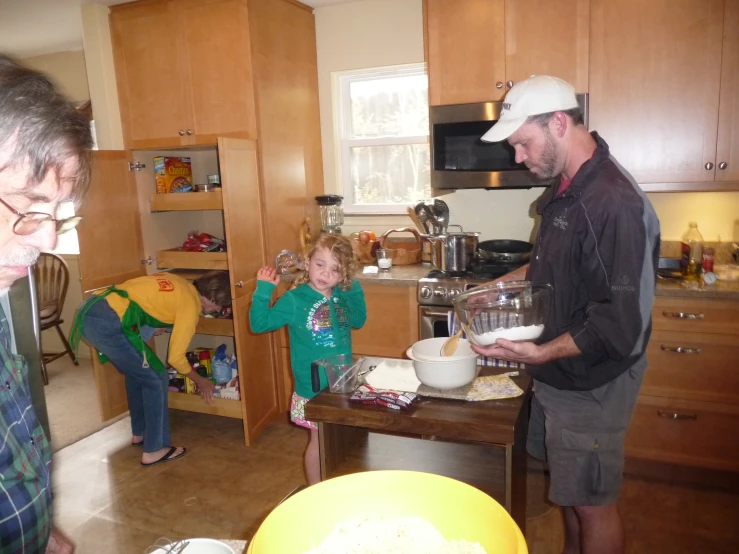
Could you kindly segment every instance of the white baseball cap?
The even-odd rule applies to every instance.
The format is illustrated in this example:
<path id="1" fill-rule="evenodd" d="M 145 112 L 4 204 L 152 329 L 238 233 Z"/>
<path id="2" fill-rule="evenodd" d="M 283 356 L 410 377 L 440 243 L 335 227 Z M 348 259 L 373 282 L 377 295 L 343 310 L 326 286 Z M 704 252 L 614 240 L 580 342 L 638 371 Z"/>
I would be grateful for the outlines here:
<path id="1" fill-rule="evenodd" d="M 524 124 L 528 117 L 535 115 L 573 109 L 579 106 L 575 93 L 574 87 L 567 82 L 556 77 L 544 75 L 534 75 L 525 80 L 516 83 L 506 95 L 498 121 L 480 139 L 486 142 L 497 142 L 505 140 Z"/>

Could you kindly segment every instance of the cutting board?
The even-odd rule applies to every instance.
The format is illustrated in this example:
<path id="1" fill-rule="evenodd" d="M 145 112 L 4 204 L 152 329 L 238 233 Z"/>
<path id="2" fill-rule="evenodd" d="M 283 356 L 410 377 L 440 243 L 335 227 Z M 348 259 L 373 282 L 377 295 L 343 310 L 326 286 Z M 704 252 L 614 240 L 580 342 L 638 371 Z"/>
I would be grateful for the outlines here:
<path id="1" fill-rule="evenodd" d="M 471 383 L 465 386 L 453 389 L 436 389 L 422 384 L 416 377 L 412 362 L 405 360 L 374 359 L 368 362 L 371 371 L 365 376 L 366 383 L 375 388 L 405 392 L 413 392 L 425 397 L 429 397 L 469 401 L 479 401 L 517 397 L 523 394 L 523 390 L 513 382 L 508 374 L 478 377 Z"/>

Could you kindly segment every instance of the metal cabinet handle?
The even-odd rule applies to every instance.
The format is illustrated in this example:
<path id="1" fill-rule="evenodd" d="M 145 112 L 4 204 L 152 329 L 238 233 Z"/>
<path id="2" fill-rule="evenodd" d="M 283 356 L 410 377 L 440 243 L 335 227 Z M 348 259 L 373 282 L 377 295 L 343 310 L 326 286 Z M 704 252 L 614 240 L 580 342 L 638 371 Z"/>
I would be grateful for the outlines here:
<path id="1" fill-rule="evenodd" d="M 512 88 L 514 84 L 515 83 L 511 80 L 508 80 L 507 83 L 506 83 L 509 88 Z"/>
<path id="2" fill-rule="evenodd" d="M 504 86 L 503 82 L 498 81 L 496 84 L 496 88 L 498 89 L 502 89 Z"/>
<path id="3" fill-rule="evenodd" d="M 184 136 L 185 132 L 184 130 L 179 130 L 178 134 L 180 135 L 178 136 Z"/>
<path id="4" fill-rule="evenodd" d="M 698 417 L 697 414 L 688 413 L 668 412 L 662 410 L 658 410 L 657 413 L 659 417 L 677 420 L 697 420 Z"/>
<path id="5" fill-rule="evenodd" d="M 699 348 L 690 348 L 669 346 L 665 345 L 660 345 L 661 350 L 666 351 L 672 352 L 680 354 L 699 354 L 703 351 Z"/>
<path id="6" fill-rule="evenodd" d="M 714 168 L 714 164 L 711 162 L 707 162 L 704 166 L 706 170 L 711 170 Z"/>
<path id="7" fill-rule="evenodd" d="M 239 281 L 235 283 L 236 288 L 237 287 L 242 288 L 244 285 L 243 281 Z"/>
<path id="8" fill-rule="evenodd" d="M 725 162 L 721 162 L 718 164 L 718 168 L 721 170 L 725 170 L 728 166 L 729 165 Z"/>
<path id="9" fill-rule="evenodd" d="M 154 262 L 155 261 L 153 257 L 151 256 L 149 256 L 144 259 L 140 260 L 142 266 L 143 265 L 152 265 Z"/>
<path id="10" fill-rule="evenodd" d="M 187 129 L 186 132 L 187 135 L 192 135 L 192 133 L 193 133 L 191 129 Z"/>
<path id="11" fill-rule="evenodd" d="M 663 316 L 672 318 L 693 320 L 696 319 L 704 319 L 704 313 L 691 313 L 675 312 L 671 312 L 663 311 Z"/>

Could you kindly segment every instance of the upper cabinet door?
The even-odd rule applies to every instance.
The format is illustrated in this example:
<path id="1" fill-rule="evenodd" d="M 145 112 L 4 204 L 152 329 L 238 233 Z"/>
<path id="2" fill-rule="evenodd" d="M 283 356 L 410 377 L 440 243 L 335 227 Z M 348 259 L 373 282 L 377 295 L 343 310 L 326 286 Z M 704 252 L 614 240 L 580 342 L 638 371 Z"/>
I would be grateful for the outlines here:
<path id="1" fill-rule="evenodd" d="M 429 79 L 429 106 L 481 102 L 500 100 L 505 94 L 505 74 L 504 0 L 424 0 L 425 22 L 426 55 Z"/>
<path id="2" fill-rule="evenodd" d="M 191 119 L 192 130 L 195 144 L 216 144 L 218 135 L 253 139 L 257 137 L 253 78 L 249 34 L 249 25 L 246 0 L 220 0 L 205 2 L 201 0 L 187 0 L 177 3 L 182 39 L 185 87 Z"/>
<path id="3" fill-rule="evenodd" d="M 722 60 L 722 74 L 720 95 L 719 124 L 718 140 L 716 162 L 716 181 L 739 181 L 739 0 L 726 0 L 724 23 L 724 36 Z"/>
<path id="4" fill-rule="evenodd" d="M 590 126 L 608 142 L 615 157 L 640 183 L 669 183 L 714 181 L 724 13 L 724 0 L 605 0 L 591 0 L 590 99 Z"/>
<path id="5" fill-rule="evenodd" d="M 153 148 L 163 146 L 176 146 L 186 143 L 188 118 L 185 110 L 184 85 L 181 63 L 181 41 L 177 35 L 173 6 L 166 1 L 121 6 L 112 12 L 110 17 L 115 66 L 125 143 L 127 148 Z"/>
<path id="6" fill-rule="evenodd" d="M 589 28 L 589 0 L 505 0 L 505 45 L 506 58 L 505 67 L 506 81 L 518 82 L 532 75 L 553 75 L 572 83 L 578 92 L 588 92 Z"/>

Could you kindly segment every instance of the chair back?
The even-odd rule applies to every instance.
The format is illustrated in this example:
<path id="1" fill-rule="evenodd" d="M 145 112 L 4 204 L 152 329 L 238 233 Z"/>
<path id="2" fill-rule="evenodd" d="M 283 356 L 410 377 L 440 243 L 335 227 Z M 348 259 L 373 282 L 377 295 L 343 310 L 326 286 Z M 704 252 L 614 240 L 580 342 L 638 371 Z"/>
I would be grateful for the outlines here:
<path id="1" fill-rule="evenodd" d="M 64 259 L 57 255 L 48 253 L 42 253 L 34 267 L 34 273 L 36 282 L 41 325 L 60 319 L 69 283 L 69 272 L 68 267 Z"/>

